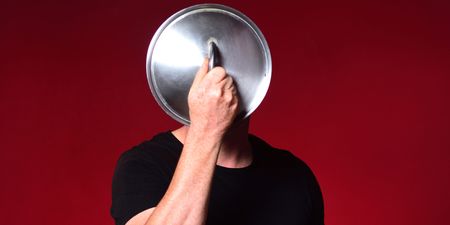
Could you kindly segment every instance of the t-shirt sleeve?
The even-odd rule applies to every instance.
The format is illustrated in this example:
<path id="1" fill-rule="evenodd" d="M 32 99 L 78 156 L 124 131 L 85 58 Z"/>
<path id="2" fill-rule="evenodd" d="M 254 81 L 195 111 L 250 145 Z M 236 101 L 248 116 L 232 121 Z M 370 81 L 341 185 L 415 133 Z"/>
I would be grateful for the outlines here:
<path id="1" fill-rule="evenodd" d="M 123 225 L 134 216 L 145 210 L 156 206 L 164 194 L 165 190 L 164 181 L 154 162 L 147 157 L 145 158 L 140 155 L 139 149 L 133 149 L 123 154 L 119 159 L 114 173 L 112 185 L 112 197 L 111 214 L 115 221 L 115 225 Z"/>
<path id="2" fill-rule="evenodd" d="M 318 181 L 310 167 L 306 163 L 295 156 L 291 153 L 288 153 L 294 157 L 297 165 L 301 172 L 302 176 L 305 180 L 308 199 L 309 205 L 308 203 L 309 213 L 309 225 L 324 225 L 324 203 L 321 189 Z"/>
<path id="3" fill-rule="evenodd" d="M 308 190 L 311 201 L 311 225 L 324 225 L 324 204 L 321 189 L 317 180 L 311 170 L 310 172 L 310 182 Z"/>

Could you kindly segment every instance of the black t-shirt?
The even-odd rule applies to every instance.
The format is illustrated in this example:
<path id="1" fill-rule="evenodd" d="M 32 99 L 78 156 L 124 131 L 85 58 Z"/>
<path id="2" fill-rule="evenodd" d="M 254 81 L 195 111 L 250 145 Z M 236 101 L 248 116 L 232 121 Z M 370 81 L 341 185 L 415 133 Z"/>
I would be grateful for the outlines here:
<path id="1" fill-rule="evenodd" d="M 250 135 L 249 139 L 253 150 L 253 160 L 250 166 L 243 168 L 228 168 L 216 166 L 213 178 L 206 225 L 320 225 L 324 223 L 323 201 L 320 188 L 313 174 L 306 164 L 287 151 L 273 148 L 259 138 Z M 145 142 L 122 154 L 119 160 L 113 177 L 111 214 L 117 225 L 122 225 L 137 214 L 145 210 L 156 206 L 167 190 L 182 150 L 183 145 L 168 131 L 157 135 L 151 140 Z"/>

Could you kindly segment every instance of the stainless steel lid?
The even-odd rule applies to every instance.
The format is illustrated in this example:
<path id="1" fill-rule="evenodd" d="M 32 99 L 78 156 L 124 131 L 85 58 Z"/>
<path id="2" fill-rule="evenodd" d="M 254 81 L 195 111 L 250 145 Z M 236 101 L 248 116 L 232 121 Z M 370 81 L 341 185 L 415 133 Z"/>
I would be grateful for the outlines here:
<path id="1" fill-rule="evenodd" d="M 214 4 L 200 4 L 181 10 L 166 20 L 159 28 L 153 37 L 148 50 L 146 66 L 148 82 L 153 95 L 163 110 L 176 120 L 186 125 L 190 123 L 187 97 L 196 72 L 202 63 L 204 58 L 213 53 L 215 64 L 224 67 L 228 75 L 233 76 L 239 95 L 240 106 L 238 118 L 242 119 L 248 117 L 259 105 L 263 99 L 268 89 L 271 77 L 271 56 L 266 40 L 256 25 L 247 17 L 238 11 L 226 6 Z"/>

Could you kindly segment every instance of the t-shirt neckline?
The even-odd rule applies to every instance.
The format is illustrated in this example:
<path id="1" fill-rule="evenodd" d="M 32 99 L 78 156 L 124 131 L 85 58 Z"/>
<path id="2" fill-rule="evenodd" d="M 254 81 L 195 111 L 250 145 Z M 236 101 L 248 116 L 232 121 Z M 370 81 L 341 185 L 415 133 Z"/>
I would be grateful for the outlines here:
<path id="1" fill-rule="evenodd" d="M 254 167 L 257 156 L 256 146 L 255 146 L 249 138 L 252 150 L 252 161 L 248 166 L 236 168 L 226 167 L 219 165 L 216 164 L 216 169 L 217 171 L 233 173 L 242 172 L 248 171 Z M 181 153 L 183 147 L 183 143 L 173 134 L 171 130 L 170 130 L 166 132 L 168 136 L 172 139 L 179 148 Z"/>

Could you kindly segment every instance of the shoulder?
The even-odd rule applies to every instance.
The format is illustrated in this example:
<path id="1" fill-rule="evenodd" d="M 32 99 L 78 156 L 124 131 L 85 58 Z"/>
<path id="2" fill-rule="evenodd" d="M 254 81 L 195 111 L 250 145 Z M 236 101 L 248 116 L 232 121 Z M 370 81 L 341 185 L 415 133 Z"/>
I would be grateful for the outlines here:
<path id="1" fill-rule="evenodd" d="M 164 132 L 156 135 L 151 139 L 143 142 L 122 153 L 115 168 L 112 183 L 112 197 L 111 214 L 116 220 L 116 224 L 123 224 L 138 213 L 156 206 L 164 194 L 168 186 L 179 156 L 179 147 L 176 138 L 172 136 L 170 132 Z"/>
<path id="2" fill-rule="evenodd" d="M 116 170 L 131 170 L 135 171 L 136 170 L 151 169 L 151 167 L 158 166 L 158 167 L 166 165 L 176 164 L 177 161 L 181 152 L 181 146 L 169 131 L 157 134 L 150 139 L 143 142 L 122 153 L 119 158 L 117 162 Z"/>
<path id="3" fill-rule="evenodd" d="M 150 158 L 159 157 L 166 155 L 179 154 L 180 143 L 176 139 L 169 131 L 163 132 L 157 134 L 150 139 L 143 142 L 122 153 L 119 160 L 126 161 L 137 159 L 141 159 L 145 160 Z"/>
<path id="4" fill-rule="evenodd" d="M 177 163 L 181 151 L 176 141 L 175 137 L 171 136 L 171 132 L 164 132 L 154 136 L 151 140 L 145 141 L 138 145 L 122 153 L 117 162 L 113 176 L 113 194 L 117 196 L 129 193 L 145 193 L 145 188 L 149 189 L 149 186 L 156 185 L 165 184 L 169 182 Z"/>
<path id="5" fill-rule="evenodd" d="M 297 184 L 293 187 L 300 187 L 305 189 L 308 193 L 312 193 L 318 201 L 321 201 L 321 191 L 317 180 L 313 172 L 307 164 L 303 160 L 286 150 L 273 147 L 261 139 L 254 136 L 252 136 L 250 140 L 258 150 L 257 151 L 257 167 L 264 171 L 264 177 L 271 177 L 278 182 L 287 182 L 290 184 Z"/>
<path id="6" fill-rule="evenodd" d="M 264 179 L 268 179 L 279 186 L 283 186 L 283 191 L 276 194 L 276 197 L 285 196 L 287 200 L 285 201 L 296 202 L 301 205 L 301 208 L 306 208 L 307 210 L 312 224 L 323 224 L 324 212 L 323 199 L 320 186 L 315 176 L 309 166 L 302 160 L 290 152 L 286 150 L 275 148 L 259 138 L 251 135 L 250 139 L 253 144 L 258 150 L 257 152 L 259 164 L 258 168 L 262 168 Z"/>
<path id="7" fill-rule="evenodd" d="M 299 172 L 303 173 L 312 174 L 312 172 L 308 165 L 301 159 L 293 154 L 289 151 L 284 149 L 277 148 L 272 146 L 260 138 L 250 134 L 250 141 L 255 149 L 259 162 L 264 165 L 272 168 L 274 167 L 279 169 L 288 170 L 292 172 Z"/>

